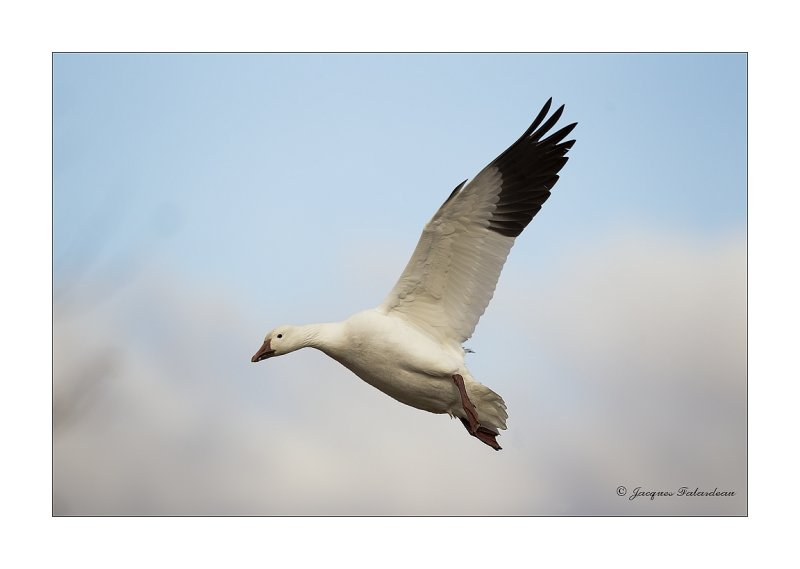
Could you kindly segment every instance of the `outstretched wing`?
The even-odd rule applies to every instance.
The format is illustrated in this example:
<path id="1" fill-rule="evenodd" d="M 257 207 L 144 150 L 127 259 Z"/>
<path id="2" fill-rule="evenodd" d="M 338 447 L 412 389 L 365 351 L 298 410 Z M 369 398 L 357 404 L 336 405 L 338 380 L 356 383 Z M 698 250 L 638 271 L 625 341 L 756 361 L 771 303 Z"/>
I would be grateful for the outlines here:
<path id="1" fill-rule="evenodd" d="M 425 227 L 418 244 L 400 279 L 379 309 L 389 315 L 406 319 L 442 342 L 459 345 L 470 337 L 493 295 L 500 273 L 514 241 L 540 209 L 559 177 L 558 173 L 567 161 L 566 153 L 574 144 L 574 140 L 562 141 L 578 123 L 573 123 L 547 136 L 563 113 L 563 104 L 545 121 L 551 105 L 550 99 L 523 135 L 468 183 L 464 182 L 457 186 Z"/>

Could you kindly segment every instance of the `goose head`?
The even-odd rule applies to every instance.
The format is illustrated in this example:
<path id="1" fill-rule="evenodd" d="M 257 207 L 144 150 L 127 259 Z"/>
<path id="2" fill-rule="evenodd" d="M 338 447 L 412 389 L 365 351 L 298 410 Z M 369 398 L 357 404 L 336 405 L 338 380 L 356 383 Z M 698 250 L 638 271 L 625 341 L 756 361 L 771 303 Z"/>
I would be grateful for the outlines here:
<path id="1" fill-rule="evenodd" d="M 304 337 L 296 333 L 295 327 L 291 326 L 281 326 L 269 332 L 266 336 L 262 345 L 251 359 L 251 362 L 256 363 L 265 359 L 286 354 L 294 351 L 304 346 Z"/>

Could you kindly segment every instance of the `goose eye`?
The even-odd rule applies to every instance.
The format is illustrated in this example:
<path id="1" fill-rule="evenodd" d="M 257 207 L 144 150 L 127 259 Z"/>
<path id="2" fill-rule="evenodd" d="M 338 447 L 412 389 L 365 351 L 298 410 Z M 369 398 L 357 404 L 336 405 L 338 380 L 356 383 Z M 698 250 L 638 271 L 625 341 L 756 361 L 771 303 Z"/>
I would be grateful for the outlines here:
<path id="1" fill-rule="evenodd" d="M 282 334 L 278 334 L 277 337 L 279 339 L 280 339 L 284 336 Z"/>

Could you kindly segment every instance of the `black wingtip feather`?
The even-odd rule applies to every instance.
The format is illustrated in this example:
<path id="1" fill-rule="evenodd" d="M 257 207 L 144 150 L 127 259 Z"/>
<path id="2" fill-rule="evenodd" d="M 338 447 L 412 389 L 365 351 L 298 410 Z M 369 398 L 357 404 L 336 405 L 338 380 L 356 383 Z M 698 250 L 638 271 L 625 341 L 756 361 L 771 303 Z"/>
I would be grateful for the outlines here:
<path id="1" fill-rule="evenodd" d="M 545 123 L 530 136 L 531 140 L 538 140 L 555 125 L 563 113 L 565 106 L 561 105 Z"/>
<path id="2" fill-rule="evenodd" d="M 517 141 L 517 143 L 529 137 L 534 130 L 540 125 L 547 115 L 551 106 L 552 102 L 552 97 L 547 101 L 531 124 Z"/>
<path id="3" fill-rule="evenodd" d="M 544 119 L 549 111 L 552 103 L 552 96 L 545 104 L 529 127 L 526 132 L 528 134 L 538 127 Z"/>
<path id="4" fill-rule="evenodd" d="M 566 153 L 574 145 L 575 140 L 560 142 L 573 131 L 577 123 L 572 123 L 542 139 L 556 124 L 563 114 L 565 106 L 561 105 L 550 117 L 545 120 L 552 103 L 551 97 L 522 136 L 489 165 L 498 169 L 502 179 L 501 188 L 495 208 L 496 215 L 489 221 L 489 229 L 509 237 L 516 237 L 522 232 L 550 195 L 550 191 L 559 179 L 558 173 L 567 161 Z"/>
<path id="5" fill-rule="evenodd" d="M 551 143 L 556 144 L 568 136 L 577 125 L 577 122 L 566 126 L 556 132 L 540 142 L 543 144 Z M 574 143 L 574 140 L 568 142 Z"/>

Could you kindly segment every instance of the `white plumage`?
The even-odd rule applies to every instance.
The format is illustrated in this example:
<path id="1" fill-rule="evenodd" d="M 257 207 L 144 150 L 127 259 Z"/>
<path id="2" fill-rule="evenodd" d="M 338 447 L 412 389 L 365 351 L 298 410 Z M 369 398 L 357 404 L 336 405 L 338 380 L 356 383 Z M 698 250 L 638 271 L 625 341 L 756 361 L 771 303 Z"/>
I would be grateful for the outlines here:
<path id="1" fill-rule="evenodd" d="M 303 347 L 316 347 L 348 368 L 365 381 L 403 403 L 434 413 L 446 413 L 461 419 L 470 434 L 498 450 L 497 430 L 506 428 L 507 409 L 501 397 L 472 377 L 465 365 L 462 343 L 471 337 L 494 292 L 501 271 L 515 239 L 547 200 L 574 140 L 562 142 L 575 126 L 575 122 L 544 138 L 561 116 L 563 105 L 545 121 L 551 105 L 550 99 L 523 135 L 468 183 L 459 184 L 425 227 L 418 244 L 397 284 L 379 307 L 356 314 L 343 322 L 300 326 L 280 326 L 269 332 L 252 362 L 288 353 Z"/>

